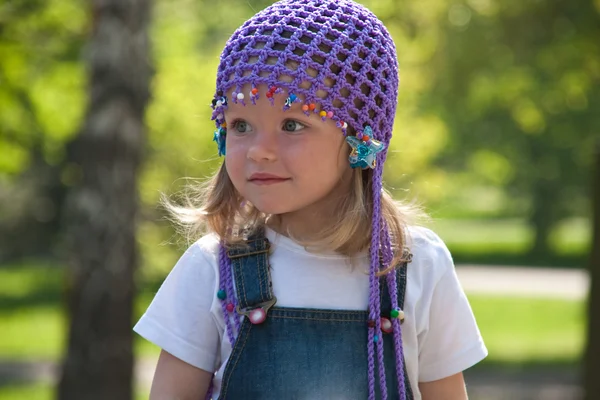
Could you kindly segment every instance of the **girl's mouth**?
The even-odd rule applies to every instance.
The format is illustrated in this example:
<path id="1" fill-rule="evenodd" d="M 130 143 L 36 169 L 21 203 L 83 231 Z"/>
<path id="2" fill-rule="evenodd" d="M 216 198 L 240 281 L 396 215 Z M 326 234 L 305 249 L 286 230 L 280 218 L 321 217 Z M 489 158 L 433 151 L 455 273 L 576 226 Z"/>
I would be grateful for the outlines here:
<path id="1" fill-rule="evenodd" d="M 248 181 L 254 184 L 259 185 L 270 185 L 284 182 L 290 179 L 290 178 L 281 177 L 276 175 L 265 173 L 254 173 L 249 177 Z"/>

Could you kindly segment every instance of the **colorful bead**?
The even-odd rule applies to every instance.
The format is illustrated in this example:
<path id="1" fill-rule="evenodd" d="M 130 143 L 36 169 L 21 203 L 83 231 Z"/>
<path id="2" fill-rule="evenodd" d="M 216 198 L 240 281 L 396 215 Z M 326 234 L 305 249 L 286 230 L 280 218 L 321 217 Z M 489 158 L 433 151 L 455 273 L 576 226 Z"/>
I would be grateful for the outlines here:
<path id="1" fill-rule="evenodd" d="M 292 104 L 296 101 L 298 100 L 296 95 L 295 94 L 291 94 L 286 98 L 283 109 L 285 111 L 291 108 Z"/>
<path id="2" fill-rule="evenodd" d="M 226 149 L 226 134 L 227 132 L 225 128 L 220 128 L 214 132 L 213 139 L 217 144 L 218 148 L 218 155 L 221 156 L 225 155 Z"/>
<path id="3" fill-rule="evenodd" d="M 227 126 L 226 122 L 223 122 L 221 125 L 222 128 L 227 128 Z"/>
<path id="4" fill-rule="evenodd" d="M 276 86 L 272 86 L 270 89 L 270 92 L 275 93 L 277 89 L 277 88 Z"/>
<path id="5" fill-rule="evenodd" d="M 258 308 L 253 310 L 248 314 L 249 319 L 252 324 L 259 324 L 265 321 L 266 319 L 266 313 L 264 309 L 262 308 Z"/>
<path id="6" fill-rule="evenodd" d="M 237 99 L 239 100 L 243 100 L 245 96 L 244 95 L 243 93 L 237 93 Z"/>
<path id="7" fill-rule="evenodd" d="M 368 327 L 370 328 L 374 328 L 375 326 L 375 321 L 373 320 L 369 320 L 367 323 Z"/>
<path id="8" fill-rule="evenodd" d="M 221 300 L 227 299 L 226 298 L 226 291 L 222 289 L 220 289 L 217 293 L 217 297 Z"/>
<path id="9" fill-rule="evenodd" d="M 391 333 L 393 330 L 393 326 L 391 322 L 388 318 L 384 318 L 382 317 L 380 321 L 381 326 L 381 330 L 385 333 Z"/>
<path id="10" fill-rule="evenodd" d="M 316 107 L 317 106 L 313 103 L 310 103 L 309 105 L 309 109 L 310 111 L 314 111 Z"/>
<path id="11" fill-rule="evenodd" d="M 379 336 L 378 335 L 374 335 L 373 340 L 376 344 L 379 340 Z"/>
<path id="12" fill-rule="evenodd" d="M 330 119 L 333 118 L 334 114 L 332 111 L 328 111 L 330 112 L 327 112 L 326 117 Z"/>
<path id="13" fill-rule="evenodd" d="M 253 87 L 250 92 L 249 96 L 251 101 L 253 105 L 256 105 L 256 101 L 259 97 L 258 92 L 260 91 L 255 87 Z"/>
<path id="14" fill-rule="evenodd" d="M 273 93 L 271 92 L 267 92 L 266 95 L 267 98 L 271 98 L 273 97 Z"/>
<path id="15" fill-rule="evenodd" d="M 343 122 L 342 125 L 342 129 L 347 129 L 348 125 L 346 122 Z"/>
<path id="16" fill-rule="evenodd" d="M 306 112 L 309 110 L 309 106 L 307 105 L 303 105 L 302 108 L 303 111 Z"/>
<path id="17" fill-rule="evenodd" d="M 231 313 L 235 310 L 233 309 L 235 309 L 233 304 L 232 303 L 228 303 L 226 306 L 227 311 Z"/>
<path id="18" fill-rule="evenodd" d="M 393 309 L 390 314 L 392 318 L 396 318 L 400 319 L 401 323 L 403 321 L 405 317 L 405 312 L 400 309 Z"/>
<path id="19" fill-rule="evenodd" d="M 327 112 L 323 111 L 322 111 L 318 114 L 322 117 L 325 117 L 327 114 Z"/>
<path id="20" fill-rule="evenodd" d="M 366 135 L 365 135 L 361 138 L 364 142 L 368 142 L 370 139 L 370 137 Z"/>

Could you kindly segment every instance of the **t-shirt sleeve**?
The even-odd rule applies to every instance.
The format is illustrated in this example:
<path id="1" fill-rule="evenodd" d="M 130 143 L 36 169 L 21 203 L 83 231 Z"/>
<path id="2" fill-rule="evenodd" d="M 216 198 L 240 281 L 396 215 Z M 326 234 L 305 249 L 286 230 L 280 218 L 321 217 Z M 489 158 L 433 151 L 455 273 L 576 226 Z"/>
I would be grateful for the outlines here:
<path id="1" fill-rule="evenodd" d="M 210 372 L 214 371 L 219 351 L 220 335 L 217 322 L 211 312 L 216 294 L 217 281 L 216 264 L 205 254 L 205 250 L 196 243 L 186 251 L 166 278 L 147 310 L 135 326 L 134 331 L 149 341 L 155 344 L 167 352 L 189 364 Z"/>
<path id="2" fill-rule="evenodd" d="M 419 334 L 419 382 L 428 382 L 442 379 L 463 371 L 477 363 L 487 356 L 487 351 L 476 323 L 472 310 L 465 294 L 459 282 L 450 253 L 442 241 L 436 236 L 436 240 L 433 245 L 431 262 L 439 264 L 433 269 L 441 272 L 432 292 L 427 329 Z"/>

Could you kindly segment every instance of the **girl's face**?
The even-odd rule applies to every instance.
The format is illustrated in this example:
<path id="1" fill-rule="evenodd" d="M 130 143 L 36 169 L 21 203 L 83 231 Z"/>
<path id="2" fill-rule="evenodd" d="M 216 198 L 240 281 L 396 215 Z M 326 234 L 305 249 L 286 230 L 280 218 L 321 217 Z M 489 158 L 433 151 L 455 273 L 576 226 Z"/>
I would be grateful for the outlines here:
<path id="1" fill-rule="evenodd" d="M 260 96 L 254 106 L 247 97 L 245 106 L 229 102 L 228 109 L 224 112 L 227 125 L 226 150 L 225 162 L 227 171 L 235 187 L 241 195 L 261 211 L 268 214 L 284 214 L 311 211 L 321 215 L 327 206 L 342 198 L 350 187 L 351 169 L 348 160 L 349 148 L 341 131 L 332 120 L 322 121 L 318 114 L 311 113 L 309 118 L 302 112 L 301 103 L 294 103 L 288 111 L 282 110 L 286 96 L 285 92 L 275 95 L 275 107 L 265 97 L 266 87 L 258 87 Z"/>

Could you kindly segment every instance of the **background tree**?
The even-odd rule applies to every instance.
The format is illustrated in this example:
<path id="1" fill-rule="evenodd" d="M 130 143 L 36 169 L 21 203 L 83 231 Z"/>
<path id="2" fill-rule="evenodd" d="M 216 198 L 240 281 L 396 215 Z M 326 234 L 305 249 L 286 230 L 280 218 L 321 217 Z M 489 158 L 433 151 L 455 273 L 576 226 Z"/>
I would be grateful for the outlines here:
<path id="1" fill-rule="evenodd" d="M 584 376 L 584 388 L 586 400 L 591 400 L 600 398 L 600 381 L 598 377 L 600 373 L 600 141 L 598 141 L 596 148 L 596 163 L 592 181 L 591 180 L 593 196 L 592 203 L 593 213 L 593 235 L 589 265 L 590 279 L 591 283 L 588 302 L 588 319 L 587 346 L 585 355 Z"/>
<path id="2" fill-rule="evenodd" d="M 65 145 L 75 133 L 85 106 L 82 88 L 85 80 L 80 55 L 86 18 L 85 11 L 77 1 L 49 0 L 20 0 L 1 3 L 0 8 L 0 208 L 0 235 L 2 242 L 0 249 L 0 261 L 30 257 L 50 258 L 56 256 L 56 248 L 60 240 L 62 203 L 72 175 L 65 166 Z"/>
<path id="3" fill-rule="evenodd" d="M 594 134 L 600 130 L 600 48 L 600 22 L 597 1 L 566 2 L 558 0 L 546 1 L 498 2 L 483 0 L 470 0 L 463 3 L 447 3 L 447 23 L 438 23 L 443 28 L 429 65 L 434 70 L 430 87 L 423 98 L 423 104 L 442 118 L 452 136 L 437 161 L 445 169 L 470 172 L 471 186 L 481 185 L 502 188 L 506 215 L 516 208 L 522 215 L 524 209 L 535 234 L 530 252 L 539 256 L 550 253 L 550 233 L 565 216 L 584 215 L 589 177 L 585 172 L 591 169 Z"/>
<path id="4" fill-rule="evenodd" d="M 67 147 L 67 161 L 80 172 L 81 179 L 69 191 L 67 200 L 68 234 L 72 259 L 68 273 L 68 306 L 70 321 L 68 349 L 59 386 L 60 400 L 81 399 L 108 399 L 123 400 L 132 398 L 133 355 L 132 350 L 132 322 L 134 291 L 134 273 L 138 260 L 135 235 L 136 231 L 138 172 L 145 143 L 144 113 L 149 97 L 149 83 L 152 71 L 149 60 L 148 27 L 150 8 L 150 0 L 99 0 L 90 2 L 92 13 L 92 31 L 87 50 L 90 78 L 89 103 L 84 124 L 79 134 Z"/>

